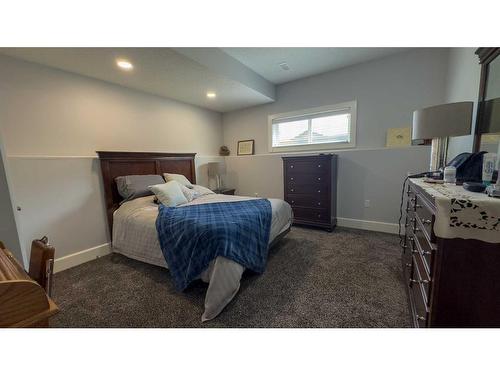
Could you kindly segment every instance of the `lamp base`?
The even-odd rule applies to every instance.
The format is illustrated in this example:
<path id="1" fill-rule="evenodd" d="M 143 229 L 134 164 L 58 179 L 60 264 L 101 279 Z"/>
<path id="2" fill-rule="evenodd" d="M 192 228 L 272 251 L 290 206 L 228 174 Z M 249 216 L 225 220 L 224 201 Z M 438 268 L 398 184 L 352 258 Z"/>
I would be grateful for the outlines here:
<path id="1" fill-rule="evenodd" d="M 439 138 L 432 138 L 431 150 L 430 167 L 430 171 L 434 171 L 443 170 L 446 164 L 447 153 L 448 147 L 448 137 L 443 137 Z"/>

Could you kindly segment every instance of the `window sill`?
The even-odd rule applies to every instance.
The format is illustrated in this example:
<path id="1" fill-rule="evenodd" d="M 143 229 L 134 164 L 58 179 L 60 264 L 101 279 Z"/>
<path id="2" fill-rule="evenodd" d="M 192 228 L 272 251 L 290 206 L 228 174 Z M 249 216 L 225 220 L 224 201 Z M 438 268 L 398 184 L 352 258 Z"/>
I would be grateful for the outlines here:
<path id="1" fill-rule="evenodd" d="M 339 149 L 347 149 L 351 148 L 351 149 L 356 147 L 355 143 L 327 143 L 323 144 L 319 144 L 298 146 L 273 147 L 270 147 L 269 150 L 270 153 L 281 153 L 286 152 L 286 153 L 307 151 L 311 152 L 329 150 L 329 151 Z"/>

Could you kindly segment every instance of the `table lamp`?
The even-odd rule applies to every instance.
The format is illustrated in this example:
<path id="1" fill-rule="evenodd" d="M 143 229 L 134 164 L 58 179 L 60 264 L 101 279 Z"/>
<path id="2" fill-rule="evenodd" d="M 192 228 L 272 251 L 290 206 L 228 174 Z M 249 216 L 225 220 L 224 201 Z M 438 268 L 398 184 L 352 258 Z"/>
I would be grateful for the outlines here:
<path id="1" fill-rule="evenodd" d="M 222 185 L 221 179 L 221 175 L 225 175 L 226 171 L 225 163 L 217 162 L 211 162 L 209 163 L 208 164 L 208 175 L 209 177 L 213 177 L 216 179 L 216 183 L 217 185 L 216 189 L 221 189 Z"/>
<path id="2" fill-rule="evenodd" d="M 432 140 L 431 152 L 430 171 L 436 171 L 445 166 L 448 143 L 448 137 L 455 136 L 469 135 L 471 132 L 473 101 L 452 103 L 429 107 L 417 110 L 413 112 L 412 140 Z"/>

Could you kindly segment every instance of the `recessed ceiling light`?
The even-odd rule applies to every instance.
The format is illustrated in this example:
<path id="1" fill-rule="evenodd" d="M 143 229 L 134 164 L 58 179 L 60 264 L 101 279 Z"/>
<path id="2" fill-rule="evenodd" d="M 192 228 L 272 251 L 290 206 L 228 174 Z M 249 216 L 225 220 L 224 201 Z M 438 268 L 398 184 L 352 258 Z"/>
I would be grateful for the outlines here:
<path id="1" fill-rule="evenodd" d="M 281 62 L 280 64 L 279 62 L 279 66 L 282 67 L 280 68 L 286 71 L 290 70 L 290 68 L 288 64 L 286 63 L 288 62 Z"/>
<path id="2" fill-rule="evenodd" d="M 129 71 L 133 69 L 133 64 L 128 61 L 123 59 L 118 59 L 120 60 L 116 60 L 116 63 L 119 68 L 123 70 Z"/>
<path id="3" fill-rule="evenodd" d="M 216 93 L 211 91 L 210 91 L 206 93 L 207 98 L 208 98 L 212 99 L 216 97 Z"/>

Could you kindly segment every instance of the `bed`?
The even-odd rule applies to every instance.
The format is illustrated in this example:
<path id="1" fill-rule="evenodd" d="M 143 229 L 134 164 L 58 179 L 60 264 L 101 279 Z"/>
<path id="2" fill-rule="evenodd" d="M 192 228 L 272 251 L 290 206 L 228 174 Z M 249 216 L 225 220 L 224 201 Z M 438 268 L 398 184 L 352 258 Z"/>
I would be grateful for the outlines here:
<path id="1" fill-rule="evenodd" d="M 158 206 L 154 201 L 154 196 L 140 197 L 120 205 L 121 198 L 114 181 L 116 177 L 135 174 L 156 174 L 171 173 L 182 174 L 192 182 L 196 183 L 194 159 L 194 154 L 150 153 L 98 151 L 101 167 L 109 228 L 112 239 L 112 251 L 146 263 L 166 268 L 169 268 L 160 247 L 155 222 L 158 215 Z M 209 284 L 205 298 L 204 312 L 202 316 L 202 321 L 210 320 L 216 317 L 233 298 L 238 293 L 241 277 L 245 269 L 239 264 L 229 259 L 219 256 L 209 264 L 208 268 L 201 273 L 199 278 Z M 291 207 L 281 199 L 269 199 L 272 211 L 269 245 L 271 247 L 287 234 L 290 229 L 292 217 Z M 256 198 L 214 194 L 206 194 L 182 206 L 201 204 L 249 200 Z"/>

